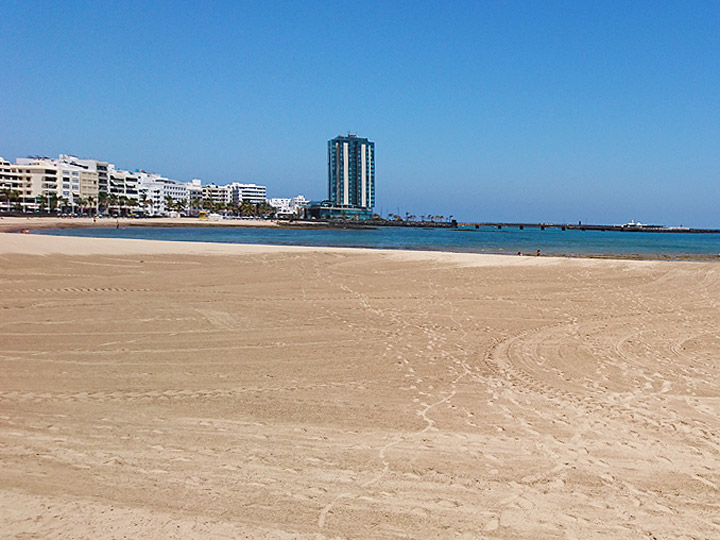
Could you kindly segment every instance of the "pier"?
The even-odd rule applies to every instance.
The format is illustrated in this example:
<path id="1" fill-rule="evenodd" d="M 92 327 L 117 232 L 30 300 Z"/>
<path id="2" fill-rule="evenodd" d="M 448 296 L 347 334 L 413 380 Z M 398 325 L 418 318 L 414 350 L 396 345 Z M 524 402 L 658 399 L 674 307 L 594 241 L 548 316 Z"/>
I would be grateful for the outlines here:
<path id="1" fill-rule="evenodd" d="M 498 230 L 509 229 L 521 230 L 528 229 L 538 229 L 542 230 L 551 229 L 589 231 L 639 232 L 668 233 L 720 233 L 719 229 L 708 229 L 684 227 L 668 227 L 660 225 L 608 225 L 586 224 L 579 223 L 575 224 L 539 223 L 516 223 L 494 222 L 462 222 L 457 224 L 459 229 L 479 230 L 481 228 L 490 228 Z"/>

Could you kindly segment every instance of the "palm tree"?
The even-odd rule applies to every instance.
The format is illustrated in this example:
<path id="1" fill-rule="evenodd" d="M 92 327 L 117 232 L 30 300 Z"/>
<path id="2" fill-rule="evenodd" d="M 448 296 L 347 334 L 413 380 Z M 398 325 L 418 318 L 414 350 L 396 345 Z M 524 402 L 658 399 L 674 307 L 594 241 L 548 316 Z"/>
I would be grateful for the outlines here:
<path id="1" fill-rule="evenodd" d="M 110 215 L 110 194 L 107 192 L 99 192 L 98 197 L 98 210 L 106 214 Z"/>
<path id="2" fill-rule="evenodd" d="M 58 203 L 58 197 L 55 193 L 51 193 L 48 198 L 48 211 L 50 212 L 54 211 L 57 207 Z"/>
<path id="3" fill-rule="evenodd" d="M 238 213 L 239 208 L 237 204 L 233 202 L 229 203 L 227 203 L 226 206 L 227 210 L 233 215 L 236 216 Z"/>
<path id="4" fill-rule="evenodd" d="M 36 211 L 40 211 L 44 209 L 48 211 L 48 206 L 49 202 L 48 197 L 44 195 L 39 195 L 41 196 L 36 197 Z"/>
<path id="5" fill-rule="evenodd" d="M 254 213 L 255 209 L 253 204 L 249 201 L 242 201 L 240 207 L 240 211 L 242 216 L 247 217 L 254 215 Z"/>
<path id="6" fill-rule="evenodd" d="M 145 212 L 146 207 L 152 204 L 151 200 L 148 198 L 146 193 L 142 193 L 139 197 L 138 202 L 140 206 L 141 206 L 143 210 L 143 215 Z"/>
<path id="7" fill-rule="evenodd" d="M 97 200 L 98 211 L 108 212 L 109 202 L 109 194 L 106 192 L 99 192 L 98 195 L 98 202 Z"/>
<path id="8" fill-rule="evenodd" d="M 173 211 L 175 208 L 175 202 L 173 198 L 169 195 L 166 195 L 164 199 L 166 212 Z"/>
<path id="9" fill-rule="evenodd" d="M 58 196 L 53 194 L 52 196 L 51 194 L 51 202 L 53 197 L 55 198 L 54 210 L 56 210 L 60 213 L 67 205 L 68 201 L 69 200 L 62 196 Z"/>
<path id="10" fill-rule="evenodd" d="M 3 188 L 0 192 L 0 200 L 7 203 L 7 210 L 9 211 L 14 204 L 11 203 L 19 201 L 20 197 L 20 192 L 9 188 Z"/>
<path id="11" fill-rule="evenodd" d="M 272 217 L 275 212 L 275 208 L 268 204 L 267 201 L 256 204 L 257 208 L 258 215 L 261 215 L 265 217 Z"/>
<path id="12" fill-rule="evenodd" d="M 96 210 L 96 201 L 94 197 L 92 196 L 88 196 L 86 200 L 88 207 L 89 211 L 90 210 Z M 94 211 L 93 214 L 97 212 L 95 211 Z"/>
<path id="13" fill-rule="evenodd" d="M 119 196 L 118 200 L 120 207 L 120 212 L 121 216 L 125 217 L 127 213 L 127 209 L 130 205 L 130 200 L 127 196 L 123 195 Z"/>
<path id="14" fill-rule="evenodd" d="M 177 212 L 181 212 L 185 209 L 187 202 L 183 200 L 176 200 L 174 203 L 175 208 Z"/>
<path id="15" fill-rule="evenodd" d="M 7 208 L 6 210 L 10 211 L 10 195 L 11 189 L 9 188 L 3 188 L 0 192 L 0 201 L 1 201 L 7 204 Z"/>
<path id="16" fill-rule="evenodd" d="M 76 205 L 78 206 L 80 215 L 84 214 L 83 213 L 83 209 L 84 211 L 88 205 L 88 203 L 86 199 L 81 197 L 78 197 L 75 201 Z"/>
<path id="17" fill-rule="evenodd" d="M 115 193 L 110 193 L 107 198 L 108 211 L 109 210 L 110 212 L 112 208 L 115 208 L 118 212 L 119 214 L 118 204 L 119 200 L 118 195 L 114 194 Z"/>

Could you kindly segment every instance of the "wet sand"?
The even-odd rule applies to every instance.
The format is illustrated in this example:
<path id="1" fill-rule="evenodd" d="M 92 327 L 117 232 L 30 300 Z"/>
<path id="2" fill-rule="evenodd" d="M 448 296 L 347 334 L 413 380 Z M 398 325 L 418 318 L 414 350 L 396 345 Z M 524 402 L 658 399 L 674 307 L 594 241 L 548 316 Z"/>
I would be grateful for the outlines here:
<path id="1" fill-rule="evenodd" d="M 0 531 L 9 538 L 486 538 L 490 539 L 715 538 L 720 536 L 720 269 L 714 263 L 598 260 L 90 239 L 0 234 Z"/>

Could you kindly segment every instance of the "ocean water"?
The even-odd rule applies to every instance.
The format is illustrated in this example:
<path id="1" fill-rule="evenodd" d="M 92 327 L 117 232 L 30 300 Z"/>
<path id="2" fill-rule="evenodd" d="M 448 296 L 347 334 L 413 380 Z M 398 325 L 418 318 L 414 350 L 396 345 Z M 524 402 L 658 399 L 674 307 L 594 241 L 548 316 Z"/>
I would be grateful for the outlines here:
<path id="1" fill-rule="evenodd" d="M 149 239 L 154 240 L 314 246 L 379 248 L 502 254 L 536 254 L 537 250 L 546 255 L 630 257 L 657 258 L 704 258 L 720 256 L 720 234 L 695 233 L 656 233 L 601 231 L 588 231 L 526 228 L 522 230 L 514 227 L 469 229 L 449 229 L 390 227 L 382 227 L 375 229 L 292 229 L 218 226 L 214 227 L 128 227 L 120 230 L 114 227 L 33 231 L 38 234 L 89 237 Z"/>

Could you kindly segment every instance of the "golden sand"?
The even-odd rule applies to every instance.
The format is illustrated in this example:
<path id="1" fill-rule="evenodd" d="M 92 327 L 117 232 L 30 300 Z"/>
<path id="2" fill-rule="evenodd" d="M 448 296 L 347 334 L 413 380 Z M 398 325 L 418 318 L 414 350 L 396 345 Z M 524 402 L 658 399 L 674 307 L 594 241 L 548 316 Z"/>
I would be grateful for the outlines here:
<path id="1" fill-rule="evenodd" d="M 277 220 L 255 219 L 231 219 L 215 221 L 208 219 L 202 219 L 185 217 L 171 218 L 167 217 L 147 218 L 109 218 L 71 217 L 67 218 L 51 217 L 37 217 L 28 213 L 28 217 L 0 216 L 0 232 L 16 232 L 50 228 L 60 229 L 96 227 L 180 227 L 184 226 L 201 227 L 262 227 L 273 228 L 279 226 Z"/>
<path id="2" fill-rule="evenodd" d="M 0 538 L 202 538 L 333 539 L 338 538 L 641 539 L 720 538 L 720 266 L 712 263 L 620 261 L 153 242 L 0 234 Z"/>

